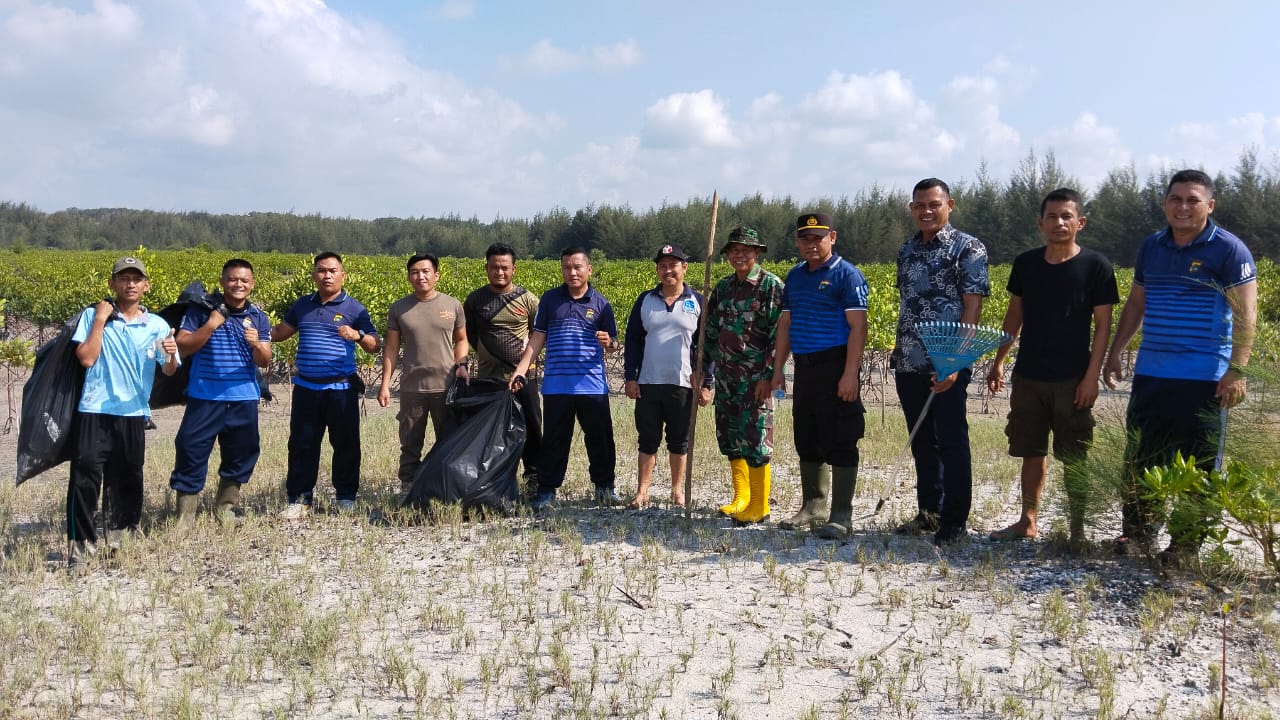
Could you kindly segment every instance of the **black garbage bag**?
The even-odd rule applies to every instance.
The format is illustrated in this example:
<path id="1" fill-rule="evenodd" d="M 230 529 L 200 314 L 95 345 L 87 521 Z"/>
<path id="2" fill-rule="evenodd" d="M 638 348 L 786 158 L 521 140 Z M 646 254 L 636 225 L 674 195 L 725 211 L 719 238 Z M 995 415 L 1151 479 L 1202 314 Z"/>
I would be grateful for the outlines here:
<path id="1" fill-rule="evenodd" d="M 525 441 L 526 429 L 522 410 L 518 401 L 501 378 L 475 378 L 469 385 L 451 380 L 445 401 L 454 413 L 455 429 L 442 441 L 437 442 L 423 460 L 411 491 L 403 502 L 403 506 L 424 510 L 432 499 L 445 503 L 460 503 L 464 511 L 481 508 L 507 513 L 512 511 L 519 498 L 517 471 Z"/>
<path id="2" fill-rule="evenodd" d="M 74 449 L 70 439 L 84 382 L 85 370 L 76 357 L 76 344 L 71 341 L 83 311 L 66 322 L 55 337 L 38 348 L 32 372 L 24 386 L 17 446 L 16 480 L 19 484 L 70 459 Z"/>
<path id="3" fill-rule="evenodd" d="M 149 406 L 153 410 L 178 405 L 185 405 L 187 399 L 186 392 L 190 379 L 190 364 L 184 361 L 173 375 L 165 375 L 159 365 L 156 366 Z M 212 310 L 216 306 L 202 282 L 198 280 L 190 283 L 180 294 L 175 302 L 161 310 L 159 314 L 176 333 L 189 306 L 194 304 Z"/>

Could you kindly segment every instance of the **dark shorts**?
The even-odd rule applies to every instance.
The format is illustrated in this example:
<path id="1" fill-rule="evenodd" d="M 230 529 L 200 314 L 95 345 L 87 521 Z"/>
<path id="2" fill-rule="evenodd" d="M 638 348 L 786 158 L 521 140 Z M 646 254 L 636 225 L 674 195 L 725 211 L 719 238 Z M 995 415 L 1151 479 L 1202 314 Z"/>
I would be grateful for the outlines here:
<path id="1" fill-rule="evenodd" d="M 669 453 L 680 455 L 688 453 L 689 443 L 689 426 L 692 397 L 691 389 L 676 385 L 656 384 L 644 384 L 639 386 L 641 394 L 635 405 L 635 423 L 638 435 L 638 446 L 641 453 L 652 455 L 658 452 L 664 425 L 666 433 L 666 445 Z"/>
<path id="2" fill-rule="evenodd" d="M 1060 459 L 1080 456 L 1086 452 L 1093 438 L 1094 419 L 1090 408 L 1075 408 L 1074 395 L 1079 382 L 1075 380 L 1046 382 L 1023 377 L 1015 376 L 1012 383 L 1009 414 L 1005 432 L 1009 440 L 1009 455 L 1015 457 L 1043 457 L 1048 455 L 1050 432 L 1053 437 L 1053 455 Z"/>

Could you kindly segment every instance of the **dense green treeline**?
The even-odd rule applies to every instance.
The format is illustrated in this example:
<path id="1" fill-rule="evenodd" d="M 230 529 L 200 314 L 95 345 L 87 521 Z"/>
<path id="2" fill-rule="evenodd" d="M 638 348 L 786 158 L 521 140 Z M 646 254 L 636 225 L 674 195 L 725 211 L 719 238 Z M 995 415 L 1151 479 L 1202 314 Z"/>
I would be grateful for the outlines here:
<path id="1" fill-rule="evenodd" d="M 642 211 L 605 205 L 569 210 L 557 207 L 527 219 L 399 218 L 359 219 L 258 212 L 240 215 L 119 209 L 68 210 L 46 213 L 22 203 L 0 202 L 0 248 L 46 247 L 83 250 L 136 248 L 141 245 L 158 250 L 198 247 L 215 250 L 303 253 L 332 249 L 351 254 L 404 256 L 422 250 L 453 257 L 479 257 L 492 242 L 507 242 L 524 257 L 556 257 L 563 246 L 580 245 L 611 258 L 645 258 L 659 245 L 675 242 L 700 259 L 705 252 L 710 198 L 699 198 Z M 721 202 L 718 215 L 721 230 L 744 223 L 760 228 L 770 246 L 768 257 L 777 260 L 793 257 L 792 224 L 800 212 L 818 208 L 833 213 L 839 232 L 839 251 L 859 263 L 893 262 L 898 246 L 915 229 L 906 208 L 909 190 L 871 187 L 853 195 L 799 202 L 789 197 L 768 199 L 758 195 Z M 1059 186 L 1080 187 L 1079 181 L 1064 171 L 1052 153 L 1039 157 L 1031 152 L 1007 181 L 996 180 L 981 166 L 972 181 L 952 183 L 957 206 L 952 223 L 985 241 L 994 263 L 1008 262 L 1022 250 L 1042 244 L 1035 222 L 1041 197 Z M 1130 265 L 1140 239 L 1164 224 L 1160 201 L 1169 172 L 1140 178 L 1131 166 L 1114 169 L 1087 199 L 1088 225 L 1081 240 L 1123 265 Z M 1216 220 L 1243 238 L 1257 256 L 1280 260 L 1280 168 L 1261 166 L 1254 150 L 1245 150 L 1231 173 L 1218 175 Z"/>

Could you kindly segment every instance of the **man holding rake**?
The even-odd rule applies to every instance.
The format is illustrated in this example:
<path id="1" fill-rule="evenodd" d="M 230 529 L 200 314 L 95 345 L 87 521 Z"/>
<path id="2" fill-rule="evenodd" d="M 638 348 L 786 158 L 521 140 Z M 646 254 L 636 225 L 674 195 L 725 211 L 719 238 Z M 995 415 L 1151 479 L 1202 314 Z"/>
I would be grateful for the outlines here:
<path id="1" fill-rule="evenodd" d="M 901 297 L 895 347 L 891 357 L 897 392 L 908 427 L 915 427 L 928 402 L 930 393 L 937 393 L 911 446 L 917 473 L 918 515 L 895 530 L 901 534 L 934 533 L 934 543 L 941 545 L 964 537 L 972 496 L 972 471 L 966 411 L 967 389 L 972 370 L 966 367 L 946 377 L 937 377 L 925 347 L 914 327 L 921 321 L 948 321 L 978 325 L 983 299 L 989 292 L 987 251 L 979 239 L 955 229 L 948 220 L 955 204 L 944 181 L 931 177 L 916 183 L 909 208 L 918 230 L 900 249 L 897 260 L 897 287 Z"/>
<path id="2" fill-rule="evenodd" d="M 1022 458 L 1021 479 L 1022 511 L 1018 522 L 989 534 L 994 541 L 1037 537 L 1038 508 L 1046 477 L 1049 436 L 1052 431 L 1054 455 L 1063 462 L 1069 514 L 1069 537 L 1073 547 L 1084 541 L 1084 492 L 1087 482 L 1081 466 L 1095 427 L 1091 410 L 1099 394 L 1099 378 L 1109 338 L 1113 305 L 1120 301 L 1111 262 L 1099 253 L 1079 246 L 1075 239 L 1086 223 L 1082 198 L 1075 190 L 1060 188 L 1049 193 L 1043 200 L 1037 224 L 1046 241 L 1045 246 L 1021 253 L 1014 261 L 1007 286 L 1011 298 L 1003 322 L 1003 332 L 1014 338 L 1021 332 L 1006 430 L 1010 456 Z M 1000 346 L 985 382 L 993 394 L 1004 388 L 1004 363 L 1012 347 L 1011 343 Z"/>

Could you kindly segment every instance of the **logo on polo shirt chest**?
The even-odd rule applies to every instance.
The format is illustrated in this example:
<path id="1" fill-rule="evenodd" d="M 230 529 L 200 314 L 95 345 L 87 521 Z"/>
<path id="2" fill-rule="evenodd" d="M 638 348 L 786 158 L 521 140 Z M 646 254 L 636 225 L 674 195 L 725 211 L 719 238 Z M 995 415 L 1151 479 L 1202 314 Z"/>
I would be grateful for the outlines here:
<path id="1" fill-rule="evenodd" d="M 585 310 L 585 318 L 589 320 L 594 319 L 595 315 L 595 310 L 590 308 Z"/>
<path id="2" fill-rule="evenodd" d="M 338 323 L 345 319 L 343 315 L 339 313 L 335 313 L 332 320 L 334 323 Z"/>
<path id="3" fill-rule="evenodd" d="M 1202 260 L 1196 259 L 1191 261 L 1188 272 L 1193 273 L 1198 273 L 1202 266 Z"/>
<path id="4" fill-rule="evenodd" d="M 826 291 L 831 284 L 830 280 L 821 280 L 816 289 L 820 292 Z"/>

